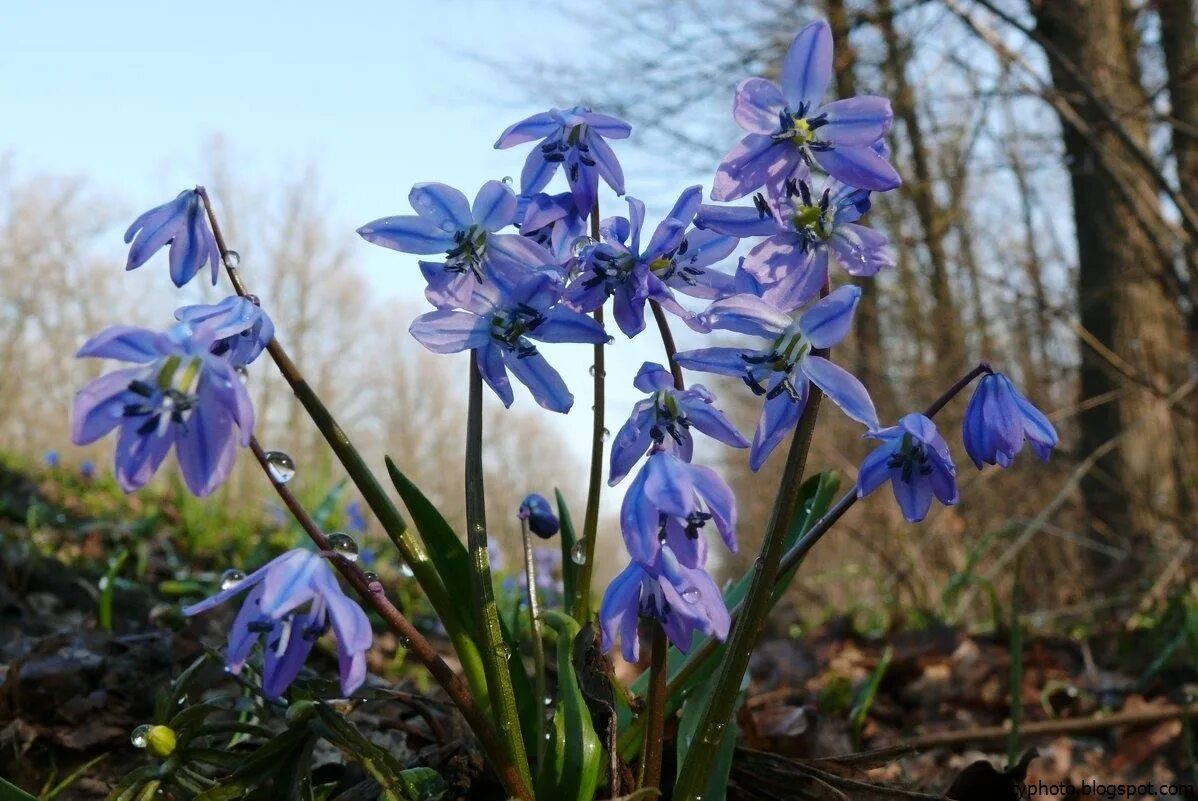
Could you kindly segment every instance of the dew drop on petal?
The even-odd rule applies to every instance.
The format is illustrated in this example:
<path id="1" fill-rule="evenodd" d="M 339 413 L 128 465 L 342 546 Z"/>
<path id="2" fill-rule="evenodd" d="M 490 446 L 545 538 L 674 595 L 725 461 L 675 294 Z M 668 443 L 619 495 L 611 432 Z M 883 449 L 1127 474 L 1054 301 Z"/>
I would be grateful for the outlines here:
<path id="1" fill-rule="evenodd" d="M 246 574 L 241 570 L 236 568 L 231 568 L 224 571 L 221 576 L 220 584 L 221 590 L 229 590 L 234 588 L 246 578 Z"/>
<path id="2" fill-rule="evenodd" d="M 240 255 L 238 251 L 234 250 L 227 250 L 224 254 L 224 262 L 227 268 L 236 269 L 240 266 Z"/>
<path id="3" fill-rule="evenodd" d="M 690 587 L 682 591 L 681 596 L 682 600 L 690 604 L 697 603 L 700 598 L 700 593 L 698 589 L 694 587 Z"/>
<path id="4" fill-rule="evenodd" d="M 337 554 L 352 562 L 356 562 L 359 557 L 359 547 L 356 541 L 349 535 L 343 532 L 334 532 L 328 536 L 329 545 L 332 551 Z"/>
<path id="5" fill-rule="evenodd" d="M 146 748 L 148 741 L 148 735 L 151 727 L 147 724 L 143 724 L 138 726 L 132 731 L 130 739 L 132 745 L 137 748 L 142 749 Z"/>
<path id="6" fill-rule="evenodd" d="M 505 186 L 509 187 L 509 188 L 513 186 L 514 182 L 513 178 L 510 176 L 504 176 L 501 181 Z"/>
<path id="7" fill-rule="evenodd" d="M 585 539 L 580 539 L 575 543 L 571 549 L 570 554 L 571 561 L 575 564 L 580 566 L 586 564 L 587 560 L 587 551 Z"/>
<path id="8" fill-rule="evenodd" d="M 234 370 L 239 380 L 243 385 L 248 383 L 248 370 L 244 365 L 239 365 L 234 368 Z"/>
<path id="9" fill-rule="evenodd" d="M 279 451 L 270 451 L 264 454 L 271 477 L 279 483 L 284 484 L 291 480 L 295 474 L 296 470 L 294 461 L 287 453 Z"/>
<path id="10" fill-rule="evenodd" d="M 586 249 L 591 246 L 597 244 L 596 240 L 588 236 L 582 236 L 575 239 L 571 245 L 571 253 L 574 258 L 581 258 Z"/>

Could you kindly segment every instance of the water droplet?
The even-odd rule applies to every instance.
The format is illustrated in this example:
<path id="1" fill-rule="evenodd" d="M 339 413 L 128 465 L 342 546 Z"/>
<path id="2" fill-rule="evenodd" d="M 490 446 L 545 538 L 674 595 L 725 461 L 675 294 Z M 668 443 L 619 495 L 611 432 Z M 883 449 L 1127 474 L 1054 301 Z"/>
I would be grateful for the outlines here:
<path id="1" fill-rule="evenodd" d="M 571 549 L 570 554 L 571 561 L 575 564 L 580 566 L 586 564 L 587 560 L 587 551 L 586 542 L 583 538 L 575 543 Z"/>
<path id="2" fill-rule="evenodd" d="M 240 266 L 240 254 L 235 250 L 227 250 L 224 254 L 224 262 L 227 268 L 236 269 Z"/>
<path id="3" fill-rule="evenodd" d="M 379 580 L 378 574 L 374 572 L 369 571 L 364 573 L 364 577 L 369 583 L 378 582 Z"/>
<path id="4" fill-rule="evenodd" d="M 694 587 L 689 587 L 682 592 L 681 595 L 682 600 L 690 604 L 697 603 L 700 598 L 700 593 L 698 589 Z"/>
<path id="5" fill-rule="evenodd" d="M 248 370 L 244 365 L 240 365 L 233 368 L 239 380 L 243 385 L 248 383 Z"/>
<path id="6" fill-rule="evenodd" d="M 256 306 L 261 306 L 261 301 L 258 295 L 252 294 L 246 294 L 244 297 Z"/>
<path id="7" fill-rule="evenodd" d="M 142 749 L 146 748 L 148 741 L 148 735 L 151 727 L 147 724 L 143 724 L 138 726 L 132 731 L 130 739 L 132 745 L 137 748 Z"/>
<path id="8" fill-rule="evenodd" d="M 265 455 L 269 471 L 273 479 L 279 483 L 284 484 L 291 480 L 295 474 L 296 470 L 294 461 L 287 453 L 279 451 L 269 451 Z"/>
<path id="9" fill-rule="evenodd" d="M 98 589 L 101 591 L 105 591 L 108 587 L 110 583 L 109 577 L 107 575 L 100 578 L 98 582 Z"/>
<path id="10" fill-rule="evenodd" d="M 513 178 L 510 176 L 504 176 L 501 181 L 505 186 L 509 187 L 509 188 L 513 186 L 514 182 Z"/>
<path id="11" fill-rule="evenodd" d="M 242 570 L 235 568 L 231 568 L 224 571 L 221 576 L 220 584 L 221 590 L 229 590 L 235 587 L 239 584 L 246 578 L 246 574 Z"/>
<path id="12" fill-rule="evenodd" d="M 410 566 L 405 562 L 400 565 L 400 572 L 403 577 L 408 578 L 414 578 L 414 572 Z"/>
<path id="13" fill-rule="evenodd" d="M 356 541 L 349 535 L 343 532 L 334 532 L 328 536 L 329 545 L 332 551 L 348 560 L 352 562 L 357 562 L 359 555 L 359 547 Z"/>
<path id="14" fill-rule="evenodd" d="M 588 236 L 582 236 L 575 239 L 571 245 L 571 253 L 574 258 L 581 258 L 585 250 L 591 246 L 597 244 L 597 241 Z"/>
<path id="15" fill-rule="evenodd" d="M 610 438 L 611 434 L 610 430 L 605 427 L 602 431 L 602 441 L 606 441 Z"/>

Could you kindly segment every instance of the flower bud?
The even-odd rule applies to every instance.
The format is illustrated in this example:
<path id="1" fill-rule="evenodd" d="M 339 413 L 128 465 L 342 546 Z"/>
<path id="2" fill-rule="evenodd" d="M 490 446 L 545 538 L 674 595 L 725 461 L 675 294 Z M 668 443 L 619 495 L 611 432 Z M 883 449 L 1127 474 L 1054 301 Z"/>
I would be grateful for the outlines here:
<path id="1" fill-rule="evenodd" d="M 559 522 L 546 498 L 536 493 L 530 493 L 521 504 L 519 511 L 520 518 L 528 521 L 529 529 L 540 538 L 548 539 L 559 532 Z"/>
<path id="2" fill-rule="evenodd" d="M 314 714 L 314 702 L 307 700 L 293 702 L 286 711 L 286 720 L 289 725 L 295 725 L 308 719 Z"/>
<path id="3" fill-rule="evenodd" d="M 175 732 L 167 726 L 161 725 L 153 725 L 145 735 L 146 749 L 154 755 L 160 758 L 166 758 L 174 752 L 177 743 Z"/>

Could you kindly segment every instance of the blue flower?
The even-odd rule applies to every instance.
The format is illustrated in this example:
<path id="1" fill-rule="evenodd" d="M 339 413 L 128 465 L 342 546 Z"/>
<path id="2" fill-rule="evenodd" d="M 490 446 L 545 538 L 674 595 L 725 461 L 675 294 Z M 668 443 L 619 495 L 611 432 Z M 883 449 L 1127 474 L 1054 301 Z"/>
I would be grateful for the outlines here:
<path id="1" fill-rule="evenodd" d="M 896 426 L 872 432 L 867 435 L 883 442 L 862 463 L 858 478 L 858 496 L 863 497 L 889 479 L 894 495 L 906 519 L 911 522 L 919 522 L 926 517 L 934 497 L 947 506 L 958 502 L 957 473 L 946 443 L 931 420 L 923 415 L 912 413 L 903 417 Z"/>
<path id="2" fill-rule="evenodd" d="M 572 245 L 581 237 L 586 236 L 586 217 L 578 212 L 571 194 L 567 192 L 553 195 L 542 193 L 520 196 L 517 217 L 520 233 L 550 251 L 559 265 L 568 262 L 572 257 Z"/>
<path id="3" fill-rule="evenodd" d="M 531 493 L 524 498 L 519 508 L 519 518 L 528 520 L 529 528 L 537 536 L 547 539 L 558 533 L 560 524 L 548 500 L 542 495 L 535 493 Z"/>
<path id="4" fill-rule="evenodd" d="M 211 320 L 195 330 L 181 323 L 164 334 L 127 326 L 113 326 L 84 344 L 77 355 L 126 361 L 137 366 L 113 371 L 90 382 L 75 396 L 72 441 L 84 446 L 119 428 L 115 459 L 117 479 L 127 493 L 144 486 L 153 476 L 173 444 L 188 488 L 199 497 L 210 494 L 228 477 L 236 456 L 237 444 L 248 445 L 255 419 L 249 396 L 229 361 L 212 354 L 214 324 Z"/>
<path id="5" fill-rule="evenodd" d="M 710 326 L 768 339 L 770 344 L 759 350 L 731 347 L 714 347 L 678 353 L 676 362 L 687 368 L 741 378 L 754 392 L 766 399 L 750 452 L 750 467 L 756 471 L 796 425 L 808 398 L 810 384 L 815 383 L 846 415 L 874 430 L 878 424 L 876 411 L 866 389 L 856 378 L 827 359 L 813 354 L 813 350 L 828 348 L 842 340 L 848 332 L 862 290 L 846 284 L 815 303 L 796 318 L 765 299 L 743 294 L 713 303 L 705 315 Z"/>
<path id="6" fill-rule="evenodd" d="M 893 115 L 888 99 L 875 96 L 860 96 L 822 104 L 833 70 L 833 41 L 829 25 L 823 20 L 810 24 L 799 33 L 791 45 L 781 68 L 780 85 L 761 78 L 746 79 L 737 88 L 733 111 L 734 120 L 748 133 L 725 157 L 718 169 L 711 197 L 719 201 L 733 200 L 768 185 L 777 193 L 792 176 L 804 177 L 813 162 L 844 184 L 876 192 L 897 188 L 902 181 L 885 156 L 873 146 L 889 131 Z"/>
<path id="7" fill-rule="evenodd" d="M 420 261 L 420 270 L 427 281 L 426 298 L 437 308 L 446 308 L 465 305 L 479 284 L 488 280 L 497 280 L 508 286 L 517 283 L 534 270 L 554 265 L 553 255 L 530 238 L 497 232 L 518 221 L 518 201 L 513 192 L 500 181 L 489 181 L 478 191 L 472 206 L 461 191 L 440 183 L 423 183 L 413 186 L 408 199 L 417 214 L 381 218 L 359 228 L 358 233 L 368 242 L 399 251 L 423 255 L 444 254 L 444 262 Z"/>
<path id="8" fill-rule="evenodd" d="M 367 530 L 368 524 L 365 516 L 363 512 L 361 502 L 355 500 L 346 505 L 346 515 L 348 519 L 348 525 L 350 529 L 356 532 L 361 533 Z"/>
<path id="9" fill-rule="evenodd" d="M 613 116 L 594 112 L 582 105 L 563 110 L 554 108 L 546 112 L 535 114 L 511 126 L 501 134 L 495 145 L 498 150 L 527 142 L 542 140 L 529 152 L 521 176 L 521 193 L 527 195 L 539 192 L 549 183 L 559 165 L 563 166 L 576 208 L 581 215 L 589 214 L 596 201 L 599 176 L 619 195 L 624 194 L 624 180 L 621 166 L 606 139 L 626 139 L 632 131 L 629 124 Z"/>
<path id="10" fill-rule="evenodd" d="M 649 564 L 655 559 L 663 544 L 668 544 L 679 560 L 689 567 L 703 567 L 706 559 L 706 544 L 702 532 L 707 522 L 712 522 L 728 548 L 735 553 L 737 549 L 735 535 L 737 516 L 735 496 L 731 489 L 712 468 L 689 464 L 664 451 L 655 451 L 629 486 L 622 505 L 620 519 L 625 544 L 633 560 Z"/>
<path id="11" fill-rule="evenodd" d="M 697 384 L 684 391 L 675 390 L 671 373 L 659 364 L 645 362 L 634 379 L 634 387 L 652 395 L 636 404 L 629 418 L 614 437 L 611 450 L 609 484 L 614 486 L 627 475 L 636 461 L 653 447 L 670 449 L 686 462 L 691 460 L 693 449 L 692 427 L 717 440 L 733 447 L 748 447 L 749 443 L 720 410 L 714 407 L 715 396 L 703 386 Z"/>
<path id="12" fill-rule="evenodd" d="M 1004 468 L 1010 466 L 1027 441 L 1041 459 L 1047 461 L 1053 448 L 1059 443 L 1057 432 L 1046 416 L 1021 395 L 1008 378 L 1001 373 L 989 373 L 981 379 L 967 407 L 963 427 L 963 439 L 967 453 L 980 470 L 984 464 L 996 464 Z"/>
<path id="13" fill-rule="evenodd" d="M 305 549 L 293 549 L 276 558 L 235 585 L 201 602 L 184 608 L 183 613 L 188 617 L 207 611 L 245 591 L 251 589 L 229 631 L 226 659 L 229 671 L 236 674 L 241 671 L 254 645 L 265 635 L 263 681 L 263 695 L 269 699 L 278 698 L 293 683 L 316 640 L 331 628 L 336 635 L 342 693 L 348 696 L 364 682 L 366 671 L 366 652 L 372 644 L 372 634 L 368 618 L 359 605 L 345 595 L 325 558 Z"/>
<path id="14" fill-rule="evenodd" d="M 822 192 L 817 195 L 805 179 L 788 180 L 783 194 L 768 201 L 762 194 L 755 195 L 755 207 L 729 207 L 702 205 L 695 222 L 698 227 L 735 237 L 766 236 L 746 256 L 741 266 L 774 301 L 783 308 L 796 308 L 814 298 L 827 281 L 829 261 L 832 256 L 852 276 L 872 276 L 895 263 L 887 236 L 857 223 L 870 206 L 869 192 L 846 186 L 833 179 L 827 182 Z"/>
<path id="15" fill-rule="evenodd" d="M 80 465 L 79 472 L 81 477 L 86 480 L 94 478 L 96 471 L 95 463 L 90 459 L 85 459 Z"/>
<path id="16" fill-rule="evenodd" d="M 604 595 L 599 614 L 604 651 L 610 651 L 620 639 L 624 658 L 634 664 L 639 658 L 638 622 L 642 618 L 659 621 L 671 642 L 683 652 L 689 652 L 695 632 L 725 640 L 730 626 L 730 616 L 718 587 L 704 569 L 684 566 L 668 546 L 663 546 L 650 564 L 634 561 L 611 582 Z"/>
<path id="17" fill-rule="evenodd" d="M 209 322 L 214 340 L 211 347 L 212 354 L 226 358 L 234 367 L 244 366 L 254 361 L 274 337 L 274 325 L 270 318 L 260 306 L 247 298 L 233 295 L 216 304 L 194 305 L 179 308 L 175 313 L 176 319 L 195 328 Z"/>
<path id="18" fill-rule="evenodd" d="M 44 455 L 44 462 L 47 468 L 52 469 L 57 469 L 60 465 L 61 461 L 59 452 L 56 450 L 49 450 Z"/>
<path id="19" fill-rule="evenodd" d="M 567 412 L 572 405 L 573 397 L 558 373 L 547 362 L 529 339 L 550 342 L 605 343 L 608 338 L 601 325 L 586 315 L 557 304 L 562 292 L 560 281 L 547 274 L 536 274 L 510 289 L 503 289 L 492 282 L 479 286 L 466 309 L 434 311 L 417 318 L 410 327 L 411 334 L 428 349 L 437 353 L 451 353 L 474 348 L 476 361 L 483 378 L 508 407 L 514 398 L 507 372 L 509 368 L 528 388 L 539 405 L 552 411 Z"/>
<path id="20" fill-rule="evenodd" d="M 169 257 L 171 279 L 179 288 L 190 281 L 207 263 L 210 267 L 212 285 L 218 283 L 220 252 L 206 217 L 203 201 L 198 192 L 192 189 L 181 192 L 174 200 L 143 213 L 130 226 L 124 236 L 124 241 L 131 244 L 125 270 L 133 270 L 143 265 L 163 246 L 170 244 Z"/>
<path id="21" fill-rule="evenodd" d="M 653 300 L 679 317 L 695 331 L 709 331 L 698 316 L 679 305 L 673 295 L 673 289 L 696 298 L 713 299 L 730 294 L 735 286 L 731 275 L 707 269 L 730 254 L 737 244 L 737 238 L 709 231 L 687 230 L 700 206 L 702 187 L 694 186 L 684 191 L 672 209 L 656 228 L 648 243 L 641 249 L 645 210 L 644 203 L 634 198 L 628 197 L 629 218 L 615 217 L 605 220 L 601 228 L 602 241 L 586 249 L 581 260 L 580 273 L 567 291 L 567 300 L 582 311 L 590 312 L 602 306 L 609 296 L 613 297 L 614 317 L 621 330 L 630 338 L 645 328 L 645 302 Z"/>

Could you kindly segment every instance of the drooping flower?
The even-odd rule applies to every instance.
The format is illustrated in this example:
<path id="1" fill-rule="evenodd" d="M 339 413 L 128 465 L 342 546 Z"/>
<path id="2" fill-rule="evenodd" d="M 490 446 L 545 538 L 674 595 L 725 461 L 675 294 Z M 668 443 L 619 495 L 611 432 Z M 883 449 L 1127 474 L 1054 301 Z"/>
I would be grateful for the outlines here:
<path id="1" fill-rule="evenodd" d="M 519 508 L 519 517 L 528 521 L 529 530 L 538 536 L 547 539 L 557 534 L 560 526 L 559 522 L 548 500 L 542 495 L 535 493 L 530 493 L 524 499 Z"/>
<path id="2" fill-rule="evenodd" d="M 606 139 L 626 139 L 632 131 L 629 124 L 613 116 L 595 112 L 584 106 L 575 106 L 568 109 L 554 109 L 533 115 L 511 126 L 502 133 L 494 147 L 504 149 L 520 144 L 540 140 L 539 145 L 530 151 L 521 174 L 521 194 L 530 195 L 541 191 L 550 181 L 559 165 L 563 166 L 573 199 L 580 215 L 589 214 L 596 200 L 599 176 L 620 196 L 625 192 L 622 168 Z"/>
<path id="3" fill-rule="evenodd" d="M 559 265 L 571 260 L 573 244 L 586 234 L 586 217 L 578 212 L 571 193 L 552 194 L 538 193 L 528 196 L 520 195 L 517 219 L 520 233 L 550 251 Z"/>
<path id="4" fill-rule="evenodd" d="M 619 639 L 625 660 L 634 663 L 638 661 L 640 652 L 637 630 L 639 620 L 643 618 L 658 621 L 673 644 L 685 653 L 689 651 L 696 631 L 724 641 L 730 626 L 730 616 L 718 587 L 704 569 L 688 567 L 681 563 L 668 546 L 663 546 L 650 564 L 634 561 L 611 582 L 604 595 L 599 614 L 604 651 L 610 651 Z"/>
<path id="5" fill-rule="evenodd" d="M 136 366 L 111 372 L 90 382 L 75 396 L 72 441 L 79 446 L 92 443 L 119 427 L 115 464 L 118 481 L 127 493 L 147 484 L 173 445 L 188 488 L 199 497 L 210 494 L 228 477 L 234 462 L 238 443 L 248 446 L 255 418 L 248 394 L 236 374 L 232 363 L 211 353 L 213 325 L 210 321 L 195 329 L 182 323 L 163 333 L 127 326 L 113 326 L 84 344 L 76 355 L 133 362 Z"/>
<path id="6" fill-rule="evenodd" d="M 846 284 L 810 306 L 797 318 L 765 299 L 742 294 L 713 303 L 705 315 L 710 326 L 768 339 L 770 344 L 758 350 L 734 347 L 713 347 L 677 353 L 676 362 L 690 369 L 739 377 L 756 393 L 767 399 L 750 450 L 750 468 L 757 470 L 794 427 L 805 407 L 813 382 L 847 415 L 872 430 L 878 426 L 877 413 L 866 389 L 855 377 L 826 358 L 814 354 L 812 350 L 829 348 L 847 336 L 861 293 L 860 288 Z"/>
<path id="7" fill-rule="evenodd" d="M 499 181 L 489 181 L 478 191 L 472 206 L 458 189 L 439 183 L 419 183 L 409 192 L 409 201 L 418 214 L 381 218 L 359 228 L 358 233 L 368 242 L 399 251 L 423 255 L 444 254 L 444 262 L 420 261 L 420 269 L 427 282 L 426 297 L 437 309 L 465 305 L 478 285 L 490 280 L 513 286 L 533 271 L 554 265 L 553 255 L 527 236 L 496 233 L 517 222 L 518 202 L 513 191 Z"/>
<path id="8" fill-rule="evenodd" d="M 1010 466 L 1027 441 L 1030 445 L 1041 460 L 1047 461 L 1053 448 L 1059 443 L 1057 432 L 1044 413 L 1031 404 L 1014 386 L 1007 376 L 994 372 L 984 376 L 979 383 L 967 407 L 963 427 L 963 439 L 967 453 L 980 470 L 984 464 L 996 464 L 1004 468 Z"/>
<path id="9" fill-rule="evenodd" d="M 614 486 L 625 477 L 637 460 L 652 448 L 669 449 L 685 461 L 690 461 L 693 451 L 692 427 L 720 442 L 738 448 L 748 447 L 749 443 L 720 410 L 714 407 L 715 396 L 702 385 L 696 384 L 683 391 L 675 390 L 671 373 L 659 364 L 645 362 L 634 379 L 634 386 L 643 392 L 651 393 L 651 397 L 637 403 L 628 419 L 614 437 L 611 450 L 609 484 Z"/>
<path id="10" fill-rule="evenodd" d="M 739 83 L 733 107 L 734 120 L 748 133 L 720 163 L 711 197 L 721 202 L 746 196 L 762 186 L 771 186 L 776 193 L 792 176 L 804 177 L 813 162 L 844 184 L 874 192 L 895 189 L 902 181 L 886 157 L 873 146 L 891 128 L 892 112 L 888 99 L 875 96 L 860 96 L 822 104 L 833 70 L 833 41 L 830 26 L 822 19 L 805 27 L 792 42 L 781 68 L 780 86 L 763 78 L 750 78 Z"/>
<path id="11" fill-rule="evenodd" d="M 862 463 L 858 477 L 858 495 L 862 498 L 886 481 L 891 482 L 894 495 L 906 519 L 911 523 L 925 519 L 934 497 L 947 506 L 958 502 L 957 472 L 946 443 L 933 422 L 922 414 L 912 413 L 903 417 L 896 426 L 870 432 L 867 436 L 883 441 Z"/>
<path id="12" fill-rule="evenodd" d="M 230 629 L 226 657 L 229 671 L 236 674 L 242 670 L 253 647 L 264 636 L 263 694 L 269 699 L 280 697 L 297 676 L 316 640 L 331 628 L 335 634 L 340 664 L 341 690 L 348 696 L 364 682 L 366 671 L 366 652 L 372 644 L 372 634 L 368 618 L 362 609 L 342 591 L 326 559 L 310 551 L 295 548 L 276 558 L 235 585 L 182 610 L 187 617 L 212 609 L 246 590 L 250 590 Z"/>
<path id="13" fill-rule="evenodd" d="M 659 450 L 652 453 L 644 466 L 629 486 L 621 508 L 621 529 L 627 549 L 634 560 L 650 564 L 663 544 L 668 544 L 681 563 L 690 567 L 702 567 L 705 563 L 706 550 L 702 532 L 707 522 L 712 522 L 728 548 L 736 553 L 737 545 L 735 536 L 737 513 L 734 493 L 715 470 L 705 466 L 689 464 L 668 453 Z"/>
<path id="14" fill-rule="evenodd" d="M 437 353 L 451 353 L 474 348 L 477 365 L 483 378 L 508 407 L 514 398 L 507 372 L 509 368 L 531 392 L 540 406 L 553 411 L 566 412 L 572 406 L 573 396 L 556 370 L 550 366 L 531 341 L 552 342 L 604 343 L 609 339 L 602 326 L 586 315 L 558 304 L 562 291 L 561 283 L 555 276 L 537 273 L 509 289 L 492 282 L 479 285 L 464 310 L 436 310 L 417 318 L 410 327 L 411 334 L 428 349 Z"/>
<path id="15" fill-rule="evenodd" d="M 701 205 L 701 186 L 686 189 L 642 249 L 642 233 L 645 212 L 644 203 L 634 198 L 628 197 L 629 217 L 611 217 L 601 225 L 602 241 L 587 248 L 581 259 L 580 273 L 567 290 L 567 301 L 580 310 L 589 312 L 601 307 L 609 296 L 613 297 L 614 316 L 618 326 L 630 338 L 645 328 L 645 304 L 652 299 L 700 333 L 708 330 L 699 317 L 681 306 L 672 295 L 674 290 L 698 298 L 713 299 L 725 296 L 733 290 L 732 276 L 708 268 L 730 254 L 737 244 L 736 238 L 707 231 L 687 229 Z"/>
<path id="16" fill-rule="evenodd" d="M 794 308 L 814 298 L 828 279 L 829 258 L 833 258 L 852 276 L 872 276 L 895 263 L 887 236 L 857 222 L 870 208 L 870 192 L 849 187 L 832 178 L 817 196 L 806 179 L 790 179 L 781 195 L 768 199 L 760 193 L 756 195 L 754 208 L 702 205 L 695 221 L 696 226 L 733 237 L 768 237 L 753 247 L 740 266 L 764 288 L 775 290 L 778 305 Z"/>
<path id="17" fill-rule="evenodd" d="M 124 236 L 124 241 L 131 244 L 125 270 L 133 270 L 143 265 L 162 247 L 169 244 L 170 275 L 175 285 L 180 288 L 190 281 L 206 264 L 210 265 L 212 285 L 218 283 L 220 252 L 206 216 L 202 198 L 195 189 L 182 191 L 174 200 L 143 213 L 130 225 Z"/>
<path id="18" fill-rule="evenodd" d="M 247 298 L 233 295 L 216 304 L 193 305 L 180 308 L 175 313 L 176 319 L 195 328 L 202 324 L 209 323 L 214 340 L 211 347 L 212 354 L 226 358 L 234 367 L 244 366 L 254 361 L 274 337 L 274 326 L 272 320 L 260 306 Z"/>

